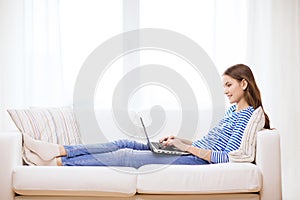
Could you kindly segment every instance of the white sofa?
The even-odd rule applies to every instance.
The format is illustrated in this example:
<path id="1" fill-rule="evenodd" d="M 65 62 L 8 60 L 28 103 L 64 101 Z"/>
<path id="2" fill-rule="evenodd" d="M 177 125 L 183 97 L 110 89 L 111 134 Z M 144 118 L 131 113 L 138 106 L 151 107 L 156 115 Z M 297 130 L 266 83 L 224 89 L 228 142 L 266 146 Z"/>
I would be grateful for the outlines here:
<path id="1" fill-rule="evenodd" d="M 146 165 L 138 169 L 119 167 L 115 168 L 109 167 L 59 167 L 37 166 L 28 166 L 22 165 L 21 144 L 21 134 L 18 132 L 4 132 L 0 133 L 0 146 L 1 150 L 0 157 L 1 162 L 0 169 L 0 200 L 25 199 L 54 199 L 58 200 L 75 199 L 132 199 L 229 199 L 242 199 L 281 200 L 281 173 L 280 142 L 279 133 L 275 130 L 264 130 L 257 133 L 256 164 L 246 163 L 235 163 L 215 164 L 199 166 L 175 165 Z"/>

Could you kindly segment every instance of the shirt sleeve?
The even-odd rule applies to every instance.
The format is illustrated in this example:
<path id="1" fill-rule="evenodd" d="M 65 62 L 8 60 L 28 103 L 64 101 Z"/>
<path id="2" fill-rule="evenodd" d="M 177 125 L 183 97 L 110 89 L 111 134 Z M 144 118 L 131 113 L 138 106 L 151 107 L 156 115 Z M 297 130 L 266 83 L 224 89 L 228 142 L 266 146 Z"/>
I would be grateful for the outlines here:
<path id="1" fill-rule="evenodd" d="M 225 150 L 220 151 L 212 150 L 211 158 L 211 162 L 214 163 L 222 163 L 229 162 L 229 160 L 228 153 L 239 148 L 242 139 L 243 133 L 250 118 L 253 112 L 252 110 L 248 110 L 244 112 L 240 112 L 238 118 L 237 117 L 237 122 L 235 126 L 232 130 L 228 130 L 226 129 L 224 130 L 224 134 L 229 134 L 231 135 L 224 149 Z"/>

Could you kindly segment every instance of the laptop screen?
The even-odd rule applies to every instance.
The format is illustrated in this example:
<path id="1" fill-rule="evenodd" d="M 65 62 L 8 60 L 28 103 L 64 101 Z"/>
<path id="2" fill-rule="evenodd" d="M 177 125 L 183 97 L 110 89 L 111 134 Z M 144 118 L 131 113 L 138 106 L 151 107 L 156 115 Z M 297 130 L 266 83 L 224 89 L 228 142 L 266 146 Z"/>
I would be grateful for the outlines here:
<path id="1" fill-rule="evenodd" d="M 150 144 L 150 140 L 148 136 L 147 131 L 144 124 L 142 117 L 140 117 L 140 120 L 143 127 L 144 132 L 146 136 L 148 143 L 149 144 Z"/>

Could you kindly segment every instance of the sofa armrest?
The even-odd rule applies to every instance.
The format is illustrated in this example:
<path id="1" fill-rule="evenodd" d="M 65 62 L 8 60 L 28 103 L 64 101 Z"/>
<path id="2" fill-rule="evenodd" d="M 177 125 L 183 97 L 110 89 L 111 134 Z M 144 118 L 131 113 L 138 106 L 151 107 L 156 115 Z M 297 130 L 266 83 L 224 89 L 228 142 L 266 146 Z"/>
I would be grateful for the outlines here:
<path id="1" fill-rule="evenodd" d="M 10 200 L 14 199 L 14 193 L 12 187 L 12 172 L 15 167 L 22 164 L 22 137 L 20 132 L 11 132 L 7 131 L 9 132 L 1 132 L 0 135 L 0 158 L 1 162 L 0 169 L 0 187 L 1 185 L 0 192 L 0 199 Z"/>
<path id="2" fill-rule="evenodd" d="M 280 138 L 279 134 L 277 130 L 262 130 L 257 133 L 257 141 L 256 158 L 256 162 L 257 166 L 261 169 L 263 176 L 263 184 L 262 189 L 260 192 L 261 200 L 270 200 L 268 199 L 277 200 L 282 200 L 281 175 L 281 157 L 280 142 Z"/>

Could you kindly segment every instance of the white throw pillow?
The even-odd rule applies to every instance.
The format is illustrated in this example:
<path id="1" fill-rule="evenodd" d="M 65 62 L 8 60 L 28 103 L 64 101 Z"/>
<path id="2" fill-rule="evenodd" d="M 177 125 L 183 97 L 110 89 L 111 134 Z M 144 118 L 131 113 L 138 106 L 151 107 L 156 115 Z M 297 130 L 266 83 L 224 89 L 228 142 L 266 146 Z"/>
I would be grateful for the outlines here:
<path id="1" fill-rule="evenodd" d="M 229 153 L 229 158 L 230 162 L 252 162 L 255 160 L 256 144 L 256 136 L 258 131 L 262 129 L 263 129 L 265 122 L 264 112 L 262 108 L 258 107 L 253 113 L 244 131 L 240 147 L 238 150 L 233 151 Z"/>

